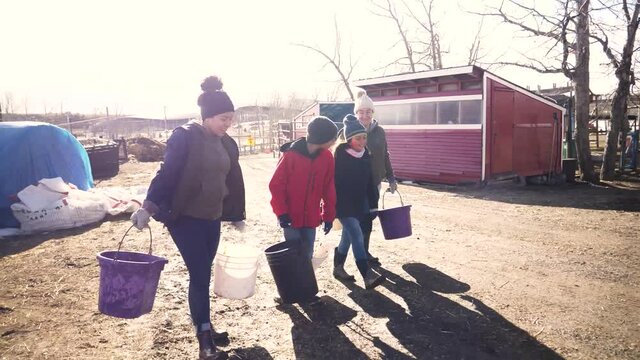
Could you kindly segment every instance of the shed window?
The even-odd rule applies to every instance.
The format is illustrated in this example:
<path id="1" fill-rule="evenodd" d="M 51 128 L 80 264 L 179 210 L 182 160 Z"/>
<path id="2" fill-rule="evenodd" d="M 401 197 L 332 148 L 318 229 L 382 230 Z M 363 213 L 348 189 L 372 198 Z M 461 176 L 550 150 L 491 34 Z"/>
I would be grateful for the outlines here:
<path id="1" fill-rule="evenodd" d="M 382 96 L 397 96 L 398 94 L 398 92 L 396 88 L 392 88 L 394 89 L 386 89 L 382 91 Z"/>
<path id="2" fill-rule="evenodd" d="M 406 88 L 401 88 L 399 91 L 400 95 L 405 95 L 416 94 L 417 92 L 417 88 L 415 87 L 408 87 Z"/>
<path id="3" fill-rule="evenodd" d="M 468 82 L 464 82 L 461 84 L 462 90 L 468 90 L 477 89 L 481 89 L 482 87 L 481 81 L 470 81 Z"/>
<path id="4" fill-rule="evenodd" d="M 480 124 L 482 116 L 482 100 L 463 100 L 459 101 L 423 102 L 398 104 L 381 104 L 376 106 L 375 118 L 384 125 L 445 125 L 468 124 Z"/>
<path id="5" fill-rule="evenodd" d="M 376 110 L 374 116 L 378 120 L 384 125 L 407 125 L 412 124 L 412 104 L 394 104 L 390 105 L 384 105 L 376 106 Z"/>
<path id="6" fill-rule="evenodd" d="M 373 97 L 377 97 L 381 96 L 381 94 L 380 90 L 369 90 L 368 92 L 367 90 L 367 95 L 373 98 Z"/>
<path id="7" fill-rule="evenodd" d="M 446 83 L 444 84 L 440 84 L 440 91 L 443 92 L 459 91 L 458 83 Z"/>
<path id="8" fill-rule="evenodd" d="M 418 88 L 418 92 L 421 93 L 432 93 L 437 92 L 437 85 L 434 84 L 432 85 L 421 86 Z"/>
<path id="9" fill-rule="evenodd" d="M 460 101 L 460 124 L 480 124 L 482 115 L 482 100 L 472 100 L 470 101 Z"/>
<path id="10" fill-rule="evenodd" d="M 419 103 L 415 104 L 415 116 L 417 124 L 428 124 L 428 125 L 437 123 L 437 103 L 431 102 L 425 103 Z"/>
<path id="11" fill-rule="evenodd" d="M 437 124 L 458 124 L 459 108 L 459 101 L 448 101 L 446 102 L 442 102 L 438 103 L 438 115 Z"/>

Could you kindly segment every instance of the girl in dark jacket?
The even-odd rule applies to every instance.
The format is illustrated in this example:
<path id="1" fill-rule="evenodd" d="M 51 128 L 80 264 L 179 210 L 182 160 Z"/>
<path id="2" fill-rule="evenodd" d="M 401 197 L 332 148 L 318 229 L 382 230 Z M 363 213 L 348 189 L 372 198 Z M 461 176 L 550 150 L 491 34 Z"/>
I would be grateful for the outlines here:
<path id="1" fill-rule="evenodd" d="M 207 77 L 201 85 L 203 92 L 198 99 L 198 104 L 201 108 L 202 124 L 191 123 L 175 129 L 168 141 L 163 164 L 151 183 L 143 206 L 132 215 L 131 220 L 139 230 L 148 225 L 151 216 L 165 224 L 185 263 L 189 273 L 189 308 L 199 343 L 200 359 L 227 359 L 226 353 L 217 350 L 214 341 L 223 341 L 228 337 L 226 332 L 218 333 L 211 327 L 210 312 L 210 293 L 211 267 L 219 244 L 221 221 L 231 221 L 239 229 L 244 228 L 245 210 L 244 185 L 240 166 L 237 144 L 226 132 L 233 122 L 234 107 L 228 95 L 222 91 L 222 83 L 218 77 Z"/>
<path id="2" fill-rule="evenodd" d="M 357 266 L 364 280 L 366 289 L 372 289 L 379 285 L 386 279 L 382 276 L 377 274 L 370 269 L 364 244 L 364 237 L 359 223 L 365 219 L 372 219 L 376 217 L 379 193 L 376 185 L 373 180 L 369 153 L 366 147 L 367 139 L 367 134 L 365 129 L 355 116 L 347 115 L 343 121 L 344 125 L 343 131 L 346 142 L 339 145 L 335 151 L 335 182 L 337 198 L 336 213 L 343 227 L 341 239 L 339 244 L 334 253 L 334 268 L 333 275 L 340 280 L 352 282 L 355 278 L 344 271 L 344 265 L 350 246 L 353 250 Z"/>

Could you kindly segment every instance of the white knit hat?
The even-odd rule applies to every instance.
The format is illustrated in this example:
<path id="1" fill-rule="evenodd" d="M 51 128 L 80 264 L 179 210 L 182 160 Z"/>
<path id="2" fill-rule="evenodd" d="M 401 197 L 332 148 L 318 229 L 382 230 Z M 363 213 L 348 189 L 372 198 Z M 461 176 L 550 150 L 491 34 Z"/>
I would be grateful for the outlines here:
<path id="1" fill-rule="evenodd" d="M 357 94 L 357 96 L 354 103 L 354 113 L 362 109 L 369 109 L 374 110 L 374 107 L 373 102 L 369 96 L 367 95 L 365 90 L 359 90 Z"/>

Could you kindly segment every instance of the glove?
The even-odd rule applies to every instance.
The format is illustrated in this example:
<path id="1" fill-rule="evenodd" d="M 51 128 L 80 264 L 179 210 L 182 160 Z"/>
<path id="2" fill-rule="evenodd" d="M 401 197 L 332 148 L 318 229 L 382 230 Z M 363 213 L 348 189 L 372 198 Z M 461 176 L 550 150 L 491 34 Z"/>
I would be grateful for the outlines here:
<path id="1" fill-rule="evenodd" d="M 323 230 L 325 235 L 327 235 L 331 230 L 333 226 L 333 223 L 331 222 L 325 221 L 324 223 Z"/>
<path id="2" fill-rule="evenodd" d="M 145 209 L 141 207 L 137 210 L 131 215 L 130 219 L 133 224 L 137 229 L 141 230 L 145 227 L 147 227 L 150 221 L 151 214 Z"/>
<path id="3" fill-rule="evenodd" d="M 394 194 L 396 192 L 397 188 L 397 181 L 392 181 L 394 182 L 390 182 L 389 185 L 388 191 L 392 194 Z"/>
<path id="4" fill-rule="evenodd" d="M 246 228 L 246 224 L 244 220 L 243 222 L 242 220 L 240 221 L 235 221 L 231 223 L 234 228 L 238 231 L 242 233 L 245 232 Z"/>
<path id="5" fill-rule="evenodd" d="M 279 224 L 282 229 L 291 227 L 292 223 L 292 221 L 289 215 L 285 213 L 279 216 L 278 217 Z"/>
<path id="6" fill-rule="evenodd" d="M 372 221 L 376 218 L 378 214 L 378 210 L 376 209 L 370 209 L 369 216 Z"/>

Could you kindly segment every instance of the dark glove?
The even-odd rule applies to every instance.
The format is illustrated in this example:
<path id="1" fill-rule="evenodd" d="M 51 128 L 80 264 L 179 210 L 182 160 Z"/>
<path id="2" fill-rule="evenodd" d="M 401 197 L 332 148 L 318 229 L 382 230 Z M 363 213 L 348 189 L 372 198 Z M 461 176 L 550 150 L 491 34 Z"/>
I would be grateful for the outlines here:
<path id="1" fill-rule="evenodd" d="M 282 229 L 291 227 L 292 223 L 292 221 L 289 215 L 285 213 L 279 216 L 278 217 L 279 224 Z"/>
<path id="2" fill-rule="evenodd" d="M 327 222 L 324 222 L 323 230 L 325 235 L 327 235 L 331 230 L 333 226 L 333 223 L 331 222 L 325 221 Z"/>
<path id="3" fill-rule="evenodd" d="M 373 220 L 378 216 L 378 210 L 376 209 L 371 209 L 369 213 L 370 220 L 374 221 Z"/>

